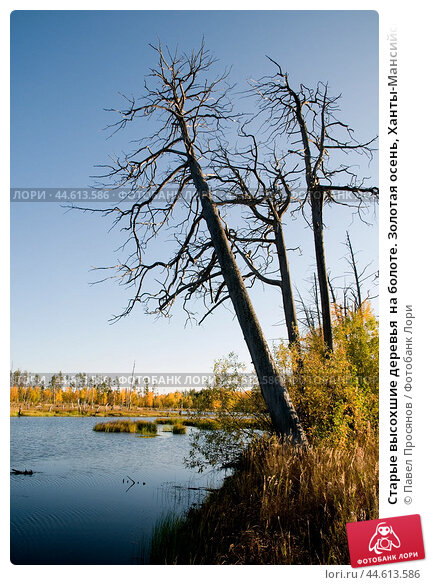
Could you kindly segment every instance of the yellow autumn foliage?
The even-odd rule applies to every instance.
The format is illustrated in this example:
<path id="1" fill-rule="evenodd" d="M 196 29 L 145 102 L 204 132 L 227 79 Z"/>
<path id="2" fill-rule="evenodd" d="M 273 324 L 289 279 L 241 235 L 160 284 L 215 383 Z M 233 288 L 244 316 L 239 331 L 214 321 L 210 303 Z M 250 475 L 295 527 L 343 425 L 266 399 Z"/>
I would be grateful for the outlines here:
<path id="1" fill-rule="evenodd" d="M 340 307 L 333 306 L 333 321 L 334 351 L 327 356 L 324 346 L 321 331 L 316 329 L 311 331 L 301 339 L 301 354 L 296 347 L 289 348 L 286 343 L 280 343 L 275 352 L 278 364 L 287 381 L 288 389 L 303 426 L 312 442 L 326 441 L 340 445 L 345 445 L 352 441 L 363 442 L 378 429 L 378 350 L 379 344 L 378 323 L 372 312 L 369 303 L 364 303 L 359 309 L 343 314 Z"/>

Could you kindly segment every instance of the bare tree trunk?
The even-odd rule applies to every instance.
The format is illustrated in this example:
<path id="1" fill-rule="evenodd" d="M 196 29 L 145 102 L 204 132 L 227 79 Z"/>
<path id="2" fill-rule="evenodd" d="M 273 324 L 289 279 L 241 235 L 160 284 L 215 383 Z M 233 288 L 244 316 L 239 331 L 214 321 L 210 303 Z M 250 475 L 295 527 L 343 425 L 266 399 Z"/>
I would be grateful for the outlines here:
<path id="1" fill-rule="evenodd" d="M 334 288 L 330 279 L 328 275 L 328 283 L 331 294 L 332 300 L 335 306 L 336 302 L 336 297 Z"/>
<path id="2" fill-rule="evenodd" d="M 319 302 L 318 287 L 318 283 L 317 278 L 315 273 L 313 274 L 314 278 L 314 302 L 316 310 L 317 321 L 319 329 L 322 329 L 322 326 L 320 317 Z"/>
<path id="3" fill-rule="evenodd" d="M 305 390 L 304 381 L 304 363 L 301 351 L 301 347 L 296 310 L 290 272 L 284 236 L 281 221 L 275 227 L 274 233 L 282 284 L 281 285 L 283 305 L 290 346 L 294 345 L 298 353 L 297 363 L 293 368 L 293 374 L 298 391 L 302 396 Z"/>
<path id="4" fill-rule="evenodd" d="M 357 299 L 358 303 L 358 307 L 359 309 L 362 305 L 361 286 L 358 272 L 355 258 L 354 253 L 351 242 L 348 231 L 346 233 L 346 244 L 349 250 L 351 260 L 350 263 L 351 263 L 355 279 Z"/>
<path id="5" fill-rule="evenodd" d="M 324 248 L 323 229 L 323 222 L 322 213 L 324 192 L 315 190 L 311 192 L 312 225 L 313 229 L 317 270 L 319 286 L 323 329 L 323 336 L 326 347 L 329 351 L 333 351 L 333 340 L 329 293 L 329 287 Z"/>
<path id="6" fill-rule="evenodd" d="M 286 324 L 288 332 L 289 344 L 295 344 L 300 350 L 300 345 L 298 328 L 298 324 L 290 273 L 288 259 L 281 222 L 275 226 L 275 240 L 282 283 L 281 287 L 283 304 Z"/>
<path id="7" fill-rule="evenodd" d="M 193 152 L 192 146 L 188 143 L 189 162 L 191 174 L 193 181 L 201 200 L 203 216 L 207 224 L 222 273 L 257 374 L 262 393 L 268 409 L 276 433 L 282 436 L 288 437 L 294 442 L 301 445 L 307 445 L 306 437 L 287 390 L 283 385 L 280 374 L 270 352 L 231 249 L 215 205 L 212 200 L 208 185 L 204 178 L 202 171 Z"/>

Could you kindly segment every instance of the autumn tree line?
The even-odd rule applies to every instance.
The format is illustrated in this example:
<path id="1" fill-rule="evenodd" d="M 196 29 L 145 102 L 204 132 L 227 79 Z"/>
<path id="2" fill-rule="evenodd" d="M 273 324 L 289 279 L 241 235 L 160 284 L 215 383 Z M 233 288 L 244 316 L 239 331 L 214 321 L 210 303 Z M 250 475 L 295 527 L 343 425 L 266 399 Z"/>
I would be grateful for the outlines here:
<path id="1" fill-rule="evenodd" d="M 68 384 L 65 376 L 60 372 L 52 376 L 51 380 L 46 384 L 40 383 L 38 374 L 32 375 L 26 371 L 16 370 L 10 373 L 10 400 L 11 406 L 35 407 L 45 405 L 67 409 L 90 410 L 97 408 L 104 410 L 123 410 L 140 408 L 145 409 L 196 411 L 211 411 L 218 410 L 221 406 L 218 395 L 208 388 L 200 390 L 192 389 L 181 391 L 177 390 L 166 393 L 161 393 L 147 384 L 142 388 L 133 387 L 131 388 L 121 387 L 118 380 L 107 379 L 100 383 L 92 385 L 85 385 L 85 374 L 77 375 L 78 383 Z M 246 401 L 247 391 L 235 389 L 235 398 L 241 405 Z M 79 385 L 79 377 L 82 381 Z"/>

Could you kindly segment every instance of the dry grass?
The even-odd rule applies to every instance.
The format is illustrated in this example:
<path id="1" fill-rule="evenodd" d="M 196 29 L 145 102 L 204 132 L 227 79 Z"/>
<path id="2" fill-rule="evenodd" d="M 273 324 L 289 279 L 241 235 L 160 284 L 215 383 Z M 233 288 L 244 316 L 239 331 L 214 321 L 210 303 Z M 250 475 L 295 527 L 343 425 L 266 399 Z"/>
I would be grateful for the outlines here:
<path id="1" fill-rule="evenodd" d="M 168 518 L 156 528 L 152 544 L 151 563 L 158 564 L 349 564 L 346 530 L 346 522 L 378 518 L 378 448 L 375 439 L 362 447 L 357 445 L 346 448 L 311 447 L 308 451 L 296 450 L 272 440 L 255 443 L 245 457 L 239 470 L 226 480 L 222 488 L 211 494 L 199 509 L 191 509 L 187 516 L 181 519 Z"/>

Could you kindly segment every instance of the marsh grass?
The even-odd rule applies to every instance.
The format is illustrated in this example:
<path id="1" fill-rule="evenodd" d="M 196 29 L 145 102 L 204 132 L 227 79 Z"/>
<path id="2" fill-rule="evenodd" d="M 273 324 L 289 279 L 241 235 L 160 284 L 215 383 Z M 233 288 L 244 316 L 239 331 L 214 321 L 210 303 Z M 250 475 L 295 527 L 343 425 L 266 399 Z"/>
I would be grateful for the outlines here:
<path id="1" fill-rule="evenodd" d="M 173 434 L 186 434 L 186 427 L 185 425 L 180 423 L 176 423 L 175 425 L 174 423 L 172 430 Z"/>
<path id="2" fill-rule="evenodd" d="M 194 426 L 200 430 L 219 430 L 223 429 L 221 424 L 218 420 L 206 418 L 206 419 L 202 418 L 200 419 L 196 419 L 194 424 L 192 425 Z"/>
<path id="3" fill-rule="evenodd" d="M 159 417 L 155 419 L 155 423 L 160 425 L 164 425 L 171 426 L 175 424 L 184 423 L 185 419 L 180 417 Z"/>
<path id="4" fill-rule="evenodd" d="M 147 435 L 157 435 L 157 427 L 156 423 L 152 422 L 129 420 L 118 420 L 116 421 L 109 421 L 96 424 L 93 428 L 93 430 L 98 432 L 115 433 L 125 432 L 126 433 L 139 433 Z"/>
<path id="5" fill-rule="evenodd" d="M 191 417 L 192 418 L 168 417 L 164 418 L 160 417 L 155 420 L 156 423 L 162 425 L 179 425 L 186 426 L 195 427 L 202 430 L 217 430 L 221 428 L 220 422 L 213 418 Z"/>
<path id="6" fill-rule="evenodd" d="M 179 540 L 182 536 L 183 530 L 183 519 L 179 516 L 174 515 L 174 513 L 170 513 L 161 518 L 156 522 L 153 533 L 150 546 L 149 559 L 146 552 L 144 559 L 145 564 L 156 563 L 154 551 L 163 551 L 167 543 L 172 547 L 172 551 L 177 551 L 181 548 Z M 160 561 L 160 563 L 165 564 L 165 561 Z M 195 564 L 191 562 L 190 564 Z"/>
<path id="7" fill-rule="evenodd" d="M 181 424 L 186 426 L 195 427 L 201 430 L 222 430 L 225 426 L 225 420 L 221 420 L 220 418 L 203 416 L 195 416 L 186 418 L 180 417 L 159 417 L 155 419 L 155 422 L 160 425 L 170 425 Z M 260 428 L 260 421 L 252 418 L 241 418 L 236 424 L 240 425 L 243 428 Z"/>
<path id="8" fill-rule="evenodd" d="M 150 563 L 157 564 L 349 564 L 346 530 L 346 522 L 378 518 L 378 447 L 375 438 L 362 446 L 356 444 L 347 448 L 320 446 L 301 451 L 273 440 L 262 439 L 253 443 L 243 458 L 240 468 L 226 480 L 220 489 L 210 494 L 199 509 L 192 508 L 184 518 L 170 517 L 156 526 L 152 542 Z"/>

